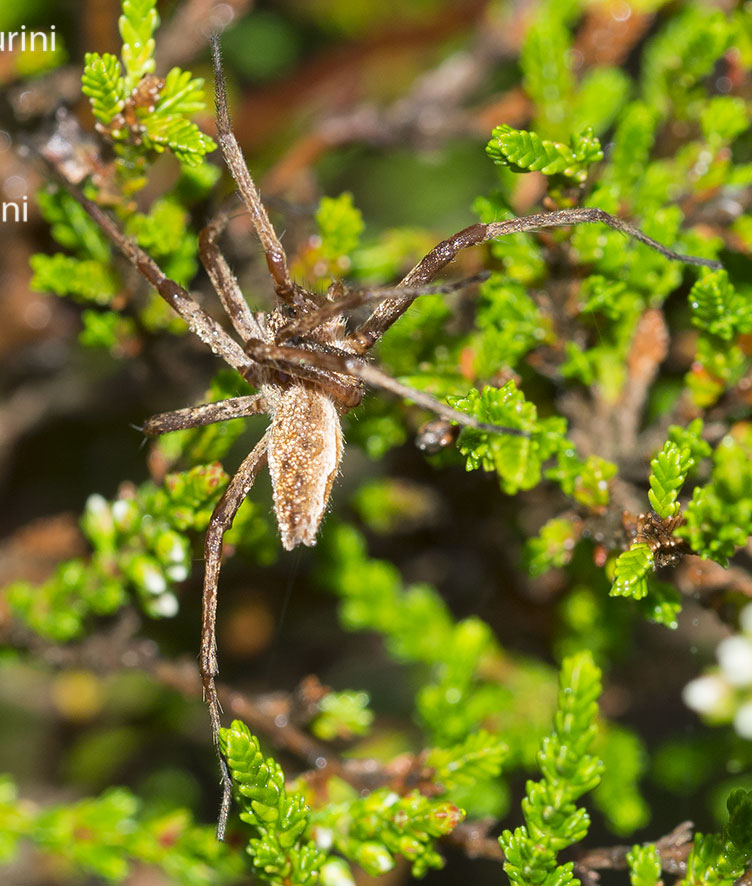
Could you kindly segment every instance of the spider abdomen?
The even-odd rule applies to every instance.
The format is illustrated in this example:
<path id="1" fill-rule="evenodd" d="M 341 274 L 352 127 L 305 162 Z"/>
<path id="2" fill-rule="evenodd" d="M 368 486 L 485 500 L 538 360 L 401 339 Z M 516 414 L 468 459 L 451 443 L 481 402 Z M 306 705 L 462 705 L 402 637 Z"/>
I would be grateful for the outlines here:
<path id="1" fill-rule="evenodd" d="M 269 432 L 268 463 L 272 482 L 274 505 L 283 547 L 289 551 L 301 543 L 309 546 L 315 544 L 317 532 L 325 511 L 342 454 L 343 444 L 339 418 L 335 404 L 327 395 L 303 384 L 294 384 L 275 391 L 272 420 Z"/>

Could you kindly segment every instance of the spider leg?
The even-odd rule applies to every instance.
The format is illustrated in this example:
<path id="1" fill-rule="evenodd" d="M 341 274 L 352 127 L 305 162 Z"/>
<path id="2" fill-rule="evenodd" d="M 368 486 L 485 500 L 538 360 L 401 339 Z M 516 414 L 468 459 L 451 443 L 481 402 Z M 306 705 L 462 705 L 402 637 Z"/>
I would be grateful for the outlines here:
<path id="1" fill-rule="evenodd" d="M 370 385 L 384 389 L 413 402 L 448 420 L 464 426 L 492 432 L 527 437 L 528 433 L 522 430 L 479 422 L 476 418 L 453 408 L 429 395 L 403 384 L 386 373 L 356 356 L 342 351 L 334 352 L 309 351 L 297 348 L 280 346 L 257 340 L 252 340 L 245 344 L 247 352 L 260 364 L 272 364 L 283 371 L 287 370 L 297 375 L 300 369 L 315 366 L 321 369 L 357 378 Z M 326 381 L 317 382 L 326 390 Z"/>
<path id="2" fill-rule="evenodd" d="M 135 243 L 123 234 L 111 217 L 76 188 L 66 177 L 61 167 L 50 152 L 45 152 L 45 157 L 52 165 L 66 189 L 91 217 L 119 251 L 126 257 L 159 294 L 187 324 L 193 333 L 215 353 L 249 380 L 254 378 L 255 367 L 241 347 L 190 295 L 186 289 L 167 277 L 154 260 Z"/>
<path id="3" fill-rule="evenodd" d="M 237 333 L 243 341 L 261 335 L 261 330 L 242 293 L 237 281 L 216 242 L 225 229 L 229 220 L 228 212 L 221 210 L 199 233 L 199 257 Z"/>
<path id="4" fill-rule="evenodd" d="M 718 261 L 680 254 L 667 248 L 628 223 L 598 208 L 575 208 L 531 215 L 488 224 L 476 224 L 468 227 L 438 244 L 404 277 L 398 286 L 407 288 L 425 285 L 463 249 L 505 235 L 536 230 L 543 228 L 568 226 L 581 223 L 602 223 L 648 246 L 671 260 L 718 269 L 723 266 Z M 389 299 L 379 304 L 372 313 L 352 335 L 359 354 L 369 349 L 413 302 L 415 295 L 406 294 L 402 297 Z"/>
<path id="5" fill-rule="evenodd" d="M 296 290 L 289 276 L 286 253 L 274 229 L 244 160 L 242 152 L 232 131 L 227 104 L 226 88 L 221 61 L 218 36 L 214 35 L 210 38 L 215 77 L 215 98 L 217 113 L 217 138 L 224 157 L 250 215 L 252 222 L 263 248 L 276 293 L 282 301 L 293 304 L 296 300 Z"/>
<path id="6" fill-rule="evenodd" d="M 276 343 L 280 344 L 313 331 L 328 320 L 343 313 L 366 304 L 381 302 L 394 297 L 416 297 L 429 294 L 446 294 L 459 290 L 488 278 L 490 272 L 484 271 L 470 277 L 446 283 L 407 288 L 403 287 L 380 287 L 372 289 L 353 289 L 346 292 L 343 296 L 325 304 L 312 312 L 303 315 L 280 328 L 276 335 Z"/>
<path id="7" fill-rule="evenodd" d="M 143 428 L 143 433 L 149 436 L 156 436 L 173 431 L 198 427 L 266 411 L 266 401 L 262 394 L 251 395 L 226 399 L 188 408 L 157 414 L 148 419 Z"/>
<path id="8" fill-rule="evenodd" d="M 202 613 L 200 669 L 205 699 L 208 705 L 214 744 L 218 748 L 221 709 L 215 684 L 215 678 L 218 672 L 216 648 L 216 624 L 217 592 L 224 534 L 230 528 L 239 508 L 250 489 L 259 471 L 266 461 L 268 440 L 265 434 L 240 466 L 215 508 L 210 519 L 205 540 L 205 570 L 202 600 Z M 226 762 L 219 752 L 222 788 L 222 798 L 217 828 L 217 838 L 223 840 L 231 799 L 232 782 Z"/>

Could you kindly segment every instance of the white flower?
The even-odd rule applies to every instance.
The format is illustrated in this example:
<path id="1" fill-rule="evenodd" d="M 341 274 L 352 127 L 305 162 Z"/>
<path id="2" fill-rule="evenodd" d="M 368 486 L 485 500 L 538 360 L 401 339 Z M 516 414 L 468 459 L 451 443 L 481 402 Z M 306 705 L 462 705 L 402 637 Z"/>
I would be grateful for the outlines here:
<path id="1" fill-rule="evenodd" d="M 167 575 L 172 581 L 179 582 L 184 581 L 188 576 L 189 572 L 188 567 L 184 564 L 180 563 L 174 565 L 168 566 L 165 571 Z"/>
<path id="2" fill-rule="evenodd" d="M 752 603 L 745 606 L 741 611 L 739 617 L 741 629 L 746 633 L 752 634 Z"/>
<path id="3" fill-rule="evenodd" d="M 163 594 L 167 587 L 167 583 L 161 571 L 155 567 L 151 566 L 147 566 L 143 569 L 142 576 L 143 587 L 150 593 L 156 595 Z"/>
<path id="4" fill-rule="evenodd" d="M 685 704 L 691 709 L 701 714 L 712 714 L 720 712 L 725 706 L 730 696 L 731 690 L 725 680 L 719 675 L 712 675 L 708 674 L 692 680 L 684 688 L 682 695 Z"/>
<path id="5" fill-rule="evenodd" d="M 721 669 L 727 680 L 734 686 L 744 686 L 752 683 L 752 640 L 741 635 L 736 635 L 726 638 L 718 645 L 717 654 Z"/>
<path id="6" fill-rule="evenodd" d="M 752 739 L 752 700 L 739 707 L 734 718 L 734 727 L 737 733 L 742 737 L 748 739 Z"/>
<path id="7" fill-rule="evenodd" d="M 179 608 L 178 598 L 173 594 L 168 592 L 160 595 L 150 602 L 149 609 L 155 615 L 168 618 L 176 615 Z"/>

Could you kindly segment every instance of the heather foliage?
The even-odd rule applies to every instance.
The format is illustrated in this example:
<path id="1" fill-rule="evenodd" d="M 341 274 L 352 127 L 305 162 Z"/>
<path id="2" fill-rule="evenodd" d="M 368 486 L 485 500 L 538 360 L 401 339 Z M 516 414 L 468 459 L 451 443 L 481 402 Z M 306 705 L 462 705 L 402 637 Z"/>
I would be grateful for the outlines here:
<path id="1" fill-rule="evenodd" d="M 747 5 L 723 11 L 702 3 L 633 3 L 646 24 L 627 74 L 614 59 L 582 66 L 580 35 L 601 4 L 545 2 L 526 25 L 517 66 L 503 72 L 525 96 L 526 129 L 500 122 L 476 149 L 495 184 L 463 204 L 484 224 L 546 208 L 597 207 L 629 220 L 651 237 L 681 253 L 721 260 L 728 269 L 697 271 L 599 224 L 509 235 L 461 256 L 471 269 L 490 273 L 474 291 L 421 296 L 382 339 L 376 357 L 389 374 L 488 424 L 520 429 L 524 437 L 465 427 L 405 477 L 397 467 L 428 415 L 412 404 L 373 393 L 344 420 L 356 470 L 335 496 L 316 549 L 302 560 L 306 590 L 326 614 L 325 645 L 346 644 L 353 677 L 334 667 L 338 688 L 274 697 L 249 728 L 240 712 L 219 738 L 235 787 L 237 814 L 226 846 L 175 803 L 151 805 L 119 787 L 69 804 L 35 805 L 20 798 L 10 778 L 0 782 L 0 863 L 12 860 L 25 840 L 72 872 L 120 883 L 139 865 L 155 865 L 174 883 L 353 884 L 358 866 L 374 877 L 401 867 L 418 878 L 443 865 L 446 845 L 460 846 L 477 824 L 485 849 L 512 883 L 566 886 L 594 876 L 586 855 L 592 815 L 622 843 L 652 819 L 639 782 L 648 775 L 673 796 L 724 794 L 716 833 L 695 833 L 681 884 L 733 884 L 752 860 L 752 793 L 726 776 L 750 769 L 752 754 L 730 729 L 660 746 L 652 763 L 636 727 L 618 722 L 620 699 L 640 697 L 640 685 L 618 690 L 599 713 L 600 694 L 618 665 L 640 659 L 639 640 L 661 630 L 685 652 L 689 641 L 681 629 L 683 595 L 700 599 L 737 629 L 746 586 L 729 566 L 752 534 L 752 426 L 749 419 L 752 218 L 746 211 L 752 179 L 748 94 L 752 33 Z M 107 621 L 138 610 L 170 653 L 169 621 L 199 606 L 191 576 L 212 510 L 225 488 L 243 421 L 169 434 L 152 446 L 151 481 L 121 484 L 115 496 L 92 490 L 79 524 L 88 552 L 62 562 L 44 582 L 15 581 L 2 590 L 2 603 L 30 649 L 83 649 Z M 159 18 L 154 0 L 122 0 L 120 55 L 87 52 L 82 78 L 108 171 L 83 183 L 89 197 L 109 207 L 121 227 L 182 285 L 199 286 L 196 231 L 221 169 L 205 158 L 217 145 L 192 118 L 206 111 L 203 79 L 177 67 L 155 76 Z M 139 354 L 185 347 L 185 326 L 116 256 L 103 234 L 68 193 L 51 184 L 38 193 L 39 210 L 61 252 L 32 256 L 33 287 L 79 304 L 81 351 L 117 365 Z M 403 226 L 375 230 L 349 190 L 320 198 L 303 239 L 289 223 L 292 272 L 321 292 L 340 277 L 352 286 L 388 285 L 449 231 Z M 713 722 L 752 738 L 750 610 L 733 647 L 719 647 L 719 666 L 687 688 L 686 702 Z M 225 541 L 227 572 L 254 576 L 246 585 L 282 587 L 286 576 L 266 491 L 254 489 Z M 624 883 L 659 886 L 666 845 L 655 836 L 620 856 Z M 358 31 L 358 4 L 323 3 L 331 33 Z M 223 370 L 209 382 L 205 402 L 249 393 L 242 379 Z M 375 656 L 388 673 L 380 692 L 361 688 L 372 665 L 357 653 Z M 172 154 L 170 187 L 155 195 L 150 176 Z M 494 607 L 475 590 L 500 574 Z M 431 540 L 448 509 L 452 523 L 446 542 Z M 462 483 L 449 509 L 435 487 Z M 558 859 L 576 843 L 580 861 Z M 175 686 L 153 662 L 149 674 Z M 478 550 L 495 566 L 476 568 Z M 164 728 L 162 752 L 171 751 L 171 734 Z M 212 763 L 207 727 L 203 753 Z M 526 777 L 521 803 L 512 799 Z"/>

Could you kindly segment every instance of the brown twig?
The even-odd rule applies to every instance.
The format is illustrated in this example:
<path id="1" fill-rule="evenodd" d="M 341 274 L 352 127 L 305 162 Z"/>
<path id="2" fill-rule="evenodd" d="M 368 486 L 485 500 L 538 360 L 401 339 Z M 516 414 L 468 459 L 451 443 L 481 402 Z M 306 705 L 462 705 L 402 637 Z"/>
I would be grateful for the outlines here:
<path id="1" fill-rule="evenodd" d="M 678 825 L 668 834 L 655 841 L 656 848 L 660 856 L 662 871 L 673 874 L 682 874 L 686 872 L 686 860 L 692 845 L 692 834 L 693 822 L 685 821 Z M 611 847 L 604 847 L 590 850 L 575 861 L 575 870 L 578 874 L 597 869 L 624 869 L 628 867 L 626 856 L 633 846 L 620 845 Z"/>

